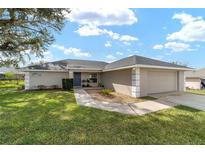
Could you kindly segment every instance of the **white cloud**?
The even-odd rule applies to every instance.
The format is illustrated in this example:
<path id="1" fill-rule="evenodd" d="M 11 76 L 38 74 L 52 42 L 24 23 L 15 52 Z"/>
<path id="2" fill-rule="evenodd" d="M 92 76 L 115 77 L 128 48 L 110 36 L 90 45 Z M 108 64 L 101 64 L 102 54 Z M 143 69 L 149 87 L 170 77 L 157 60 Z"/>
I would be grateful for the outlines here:
<path id="1" fill-rule="evenodd" d="M 179 40 L 187 42 L 196 41 L 205 41 L 205 20 L 201 19 L 203 18 L 199 16 L 198 17 L 194 17 L 188 14 L 182 13 L 178 13 L 180 14 L 175 14 L 173 17 L 173 19 L 177 19 L 180 20 L 181 24 L 182 24 L 182 28 L 177 32 L 172 33 L 167 36 L 167 40 L 171 41 L 175 40 Z"/>
<path id="2" fill-rule="evenodd" d="M 136 17 L 134 12 L 130 9 L 118 9 L 110 8 L 112 9 L 98 8 L 92 8 L 84 9 L 86 8 L 76 9 L 72 9 L 72 10 L 70 14 L 68 14 L 68 20 L 70 20 L 72 22 L 76 22 L 82 25 L 87 25 L 102 26 L 121 25 L 131 25 L 137 22 L 137 17 Z"/>
<path id="3" fill-rule="evenodd" d="M 121 55 L 122 57 L 123 53 L 118 51 L 119 52 L 116 52 L 117 55 Z"/>
<path id="4" fill-rule="evenodd" d="M 156 45 L 155 46 L 154 44 L 153 49 L 158 50 L 159 50 L 163 49 L 163 45 L 159 44 Z"/>
<path id="5" fill-rule="evenodd" d="M 138 38 L 128 35 L 123 35 L 120 37 L 120 41 L 126 42 L 133 41 L 137 41 L 138 39 Z"/>
<path id="6" fill-rule="evenodd" d="M 134 12 L 130 9 L 115 9 L 111 8 L 113 9 L 72 9 L 71 13 L 69 14 L 68 15 L 68 20 L 72 22 L 76 22 L 81 25 L 79 29 L 74 32 L 76 32 L 81 36 L 93 36 L 106 35 L 113 39 L 113 40 L 117 40 L 123 42 L 124 44 L 128 44 L 128 42 L 133 41 L 137 41 L 138 39 L 139 38 L 133 36 L 127 35 L 121 35 L 110 30 L 99 28 L 99 26 L 104 26 L 123 25 L 131 25 L 137 22 L 137 17 L 136 17 Z"/>
<path id="7" fill-rule="evenodd" d="M 178 13 L 174 14 L 175 15 L 171 18 L 173 19 L 177 19 L 180 20 L 181 24 L 186 24 L 197 20 L 201 20 L 203 18 L 201 16 L 197 17 L 193 17 L 192 15 L 184 13 Z"/>
<path id="8" fill-rule="evenodd" d="M 81 36 L 94 36 L 101 35 L 105 32 L 104 31 L 94 26 L 84 26 L 80 27 L 77 31 L 74 32 L 76 32 Z"/>
<path id="9" fill-rule="evenodd" d="M 159 44 L 154 46 L 153 49 L 159 49 L 157 50 L 166 49 L 170 49 L 172 53 L 173 52 L 177 52 L 188 51 L 194 50 L 192 49 L 191 49 L 189 44 L 176 42 L 168 42 L 164 44 Z"/>
<path id="10" fill-rule="evenodd" d="M 114 40 L 122 41 L 122 42 L 126 44 L 127 43 L 131 41 L 137 41 L 138 39 L 138 38 L 133 36 L 127 35 L 121 35 L 117 33 L 112 32 L 112 31 L 105 29 L 101 29 L 97 27 L 88 25 L 85 25 L 79 28 L 79 29 L 74 32 L 76 32 L 81 36 L 93 36 L 106 35 L 113 39 Z"/>
<path id="11" fill-rule="evenodd" d="M 64 54 L 69 55 L 74 55 L 76 57 L 89 57 L 92 55 L 88 52 L 84 52 L 80 50 L 82 49 L 77 48 L 69 47 L 71 48 L 66 48 L 63 46 L 55 44 L 54 46 L 53 44 L 53 47 L 58 49 L 64 52 Z"/>
<path id="12" fill-rule="evenodd" d="M 112 46 L 111 42 L 107 41 L 106 40 L 105 47 L 111 47 Z"/>
<path id="13" fill-rule="evenodd" d="M 106 58 L 112 60 L 116 59 L 116 57 L 112 55 L 107 55 Z"/>
<path id="14" fill-rule="evenodd" d="M 190 50 L 190 45 L 189 44 L 174 42 L 168 42 L 164 44 L 164 48 L 169 49 L 171 49 L 172 52 L 177 52 L 186 51 L 190 51 L 191 49 Z"/>

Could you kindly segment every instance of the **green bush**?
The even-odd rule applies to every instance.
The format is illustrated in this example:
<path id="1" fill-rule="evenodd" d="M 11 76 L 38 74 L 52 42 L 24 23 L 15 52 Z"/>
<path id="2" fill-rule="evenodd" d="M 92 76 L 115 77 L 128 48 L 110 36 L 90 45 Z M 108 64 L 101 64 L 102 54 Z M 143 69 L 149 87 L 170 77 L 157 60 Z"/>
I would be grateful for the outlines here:
<path id="1" fill-rule="evenodd" d="M 62 79 L 62 86 L 63 90 L 69 90 L 73 89 L 73 79 Z"/>
<path id="2" fill-rule="evenodd" d="M 102 89 L 100 92 L 101 94 L 106 95 L 112 95 L 110 94 L 114 91 L 110 89 Z"/>
<path id="3" fill-rule="evenodd" d="M 102 83 L 98 83 L 98 87 L 104 87 L 104 85 Z"/>
<path id="4" fill-rule="evenodd" d="M 24 90 L 25 89 L 25 85 L 19 85 L 17 88 L 17 90 Z"/>

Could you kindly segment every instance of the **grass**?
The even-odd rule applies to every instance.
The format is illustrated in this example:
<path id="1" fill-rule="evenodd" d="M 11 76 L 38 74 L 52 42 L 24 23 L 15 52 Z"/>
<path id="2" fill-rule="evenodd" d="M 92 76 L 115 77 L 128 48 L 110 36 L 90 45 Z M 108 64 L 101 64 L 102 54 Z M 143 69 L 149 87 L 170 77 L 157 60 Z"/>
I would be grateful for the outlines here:
<path id="1" fill-rule="evenodd" d="M 20 81 L 14 80 L 0 80 L 0 88 L 5 88 L 6 89 L 13 88 L 17 88 L 23 85 L 24 85 L 24 80 L 18 80 Z"/>
<path id="2" fill-rule="evenodd" d="M 187 89 L 186 92 L 187 92 L 200 95 L 205 95 L 205 89 L 203 90 L 199 90 Z"/>
<path id="3" fill-rule="evenodd" d="M 0 144 L 205 144 L 205 112 L 200 111 L 186 107 L 180 106 L 174 108 L 161 111 L 143 116 L 132 116 L 85 107 L 79 106 L 76 103 L 73 92 L 52 90 L 48 91 L 19 92 L 10 90 L 0 91 Z"/>

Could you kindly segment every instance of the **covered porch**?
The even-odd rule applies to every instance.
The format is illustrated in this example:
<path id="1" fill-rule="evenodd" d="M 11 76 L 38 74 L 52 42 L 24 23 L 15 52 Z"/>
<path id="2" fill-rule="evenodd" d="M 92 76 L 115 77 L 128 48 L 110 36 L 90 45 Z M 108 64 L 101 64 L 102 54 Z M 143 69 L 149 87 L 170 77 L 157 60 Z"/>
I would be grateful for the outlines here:
<path id="1" fill-rule="evenodd" d="M 73 84 L 74 88 L 86 88 L 86 89 L 102 87 L 101 78 L 101 72 L 72 72 L 73 80 Z"/>

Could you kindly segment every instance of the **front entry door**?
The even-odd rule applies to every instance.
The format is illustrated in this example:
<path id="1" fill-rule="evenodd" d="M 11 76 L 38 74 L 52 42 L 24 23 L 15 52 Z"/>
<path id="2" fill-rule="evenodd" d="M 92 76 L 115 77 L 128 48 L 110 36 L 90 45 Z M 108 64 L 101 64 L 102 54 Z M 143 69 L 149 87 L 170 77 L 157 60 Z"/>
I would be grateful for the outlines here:
<path id="1" fill-rule="evenodd" d="M 81 73 L 79 72 L 74 72 L 74 86 L 76 86 L 80 87 L 81 85 Z"/>

